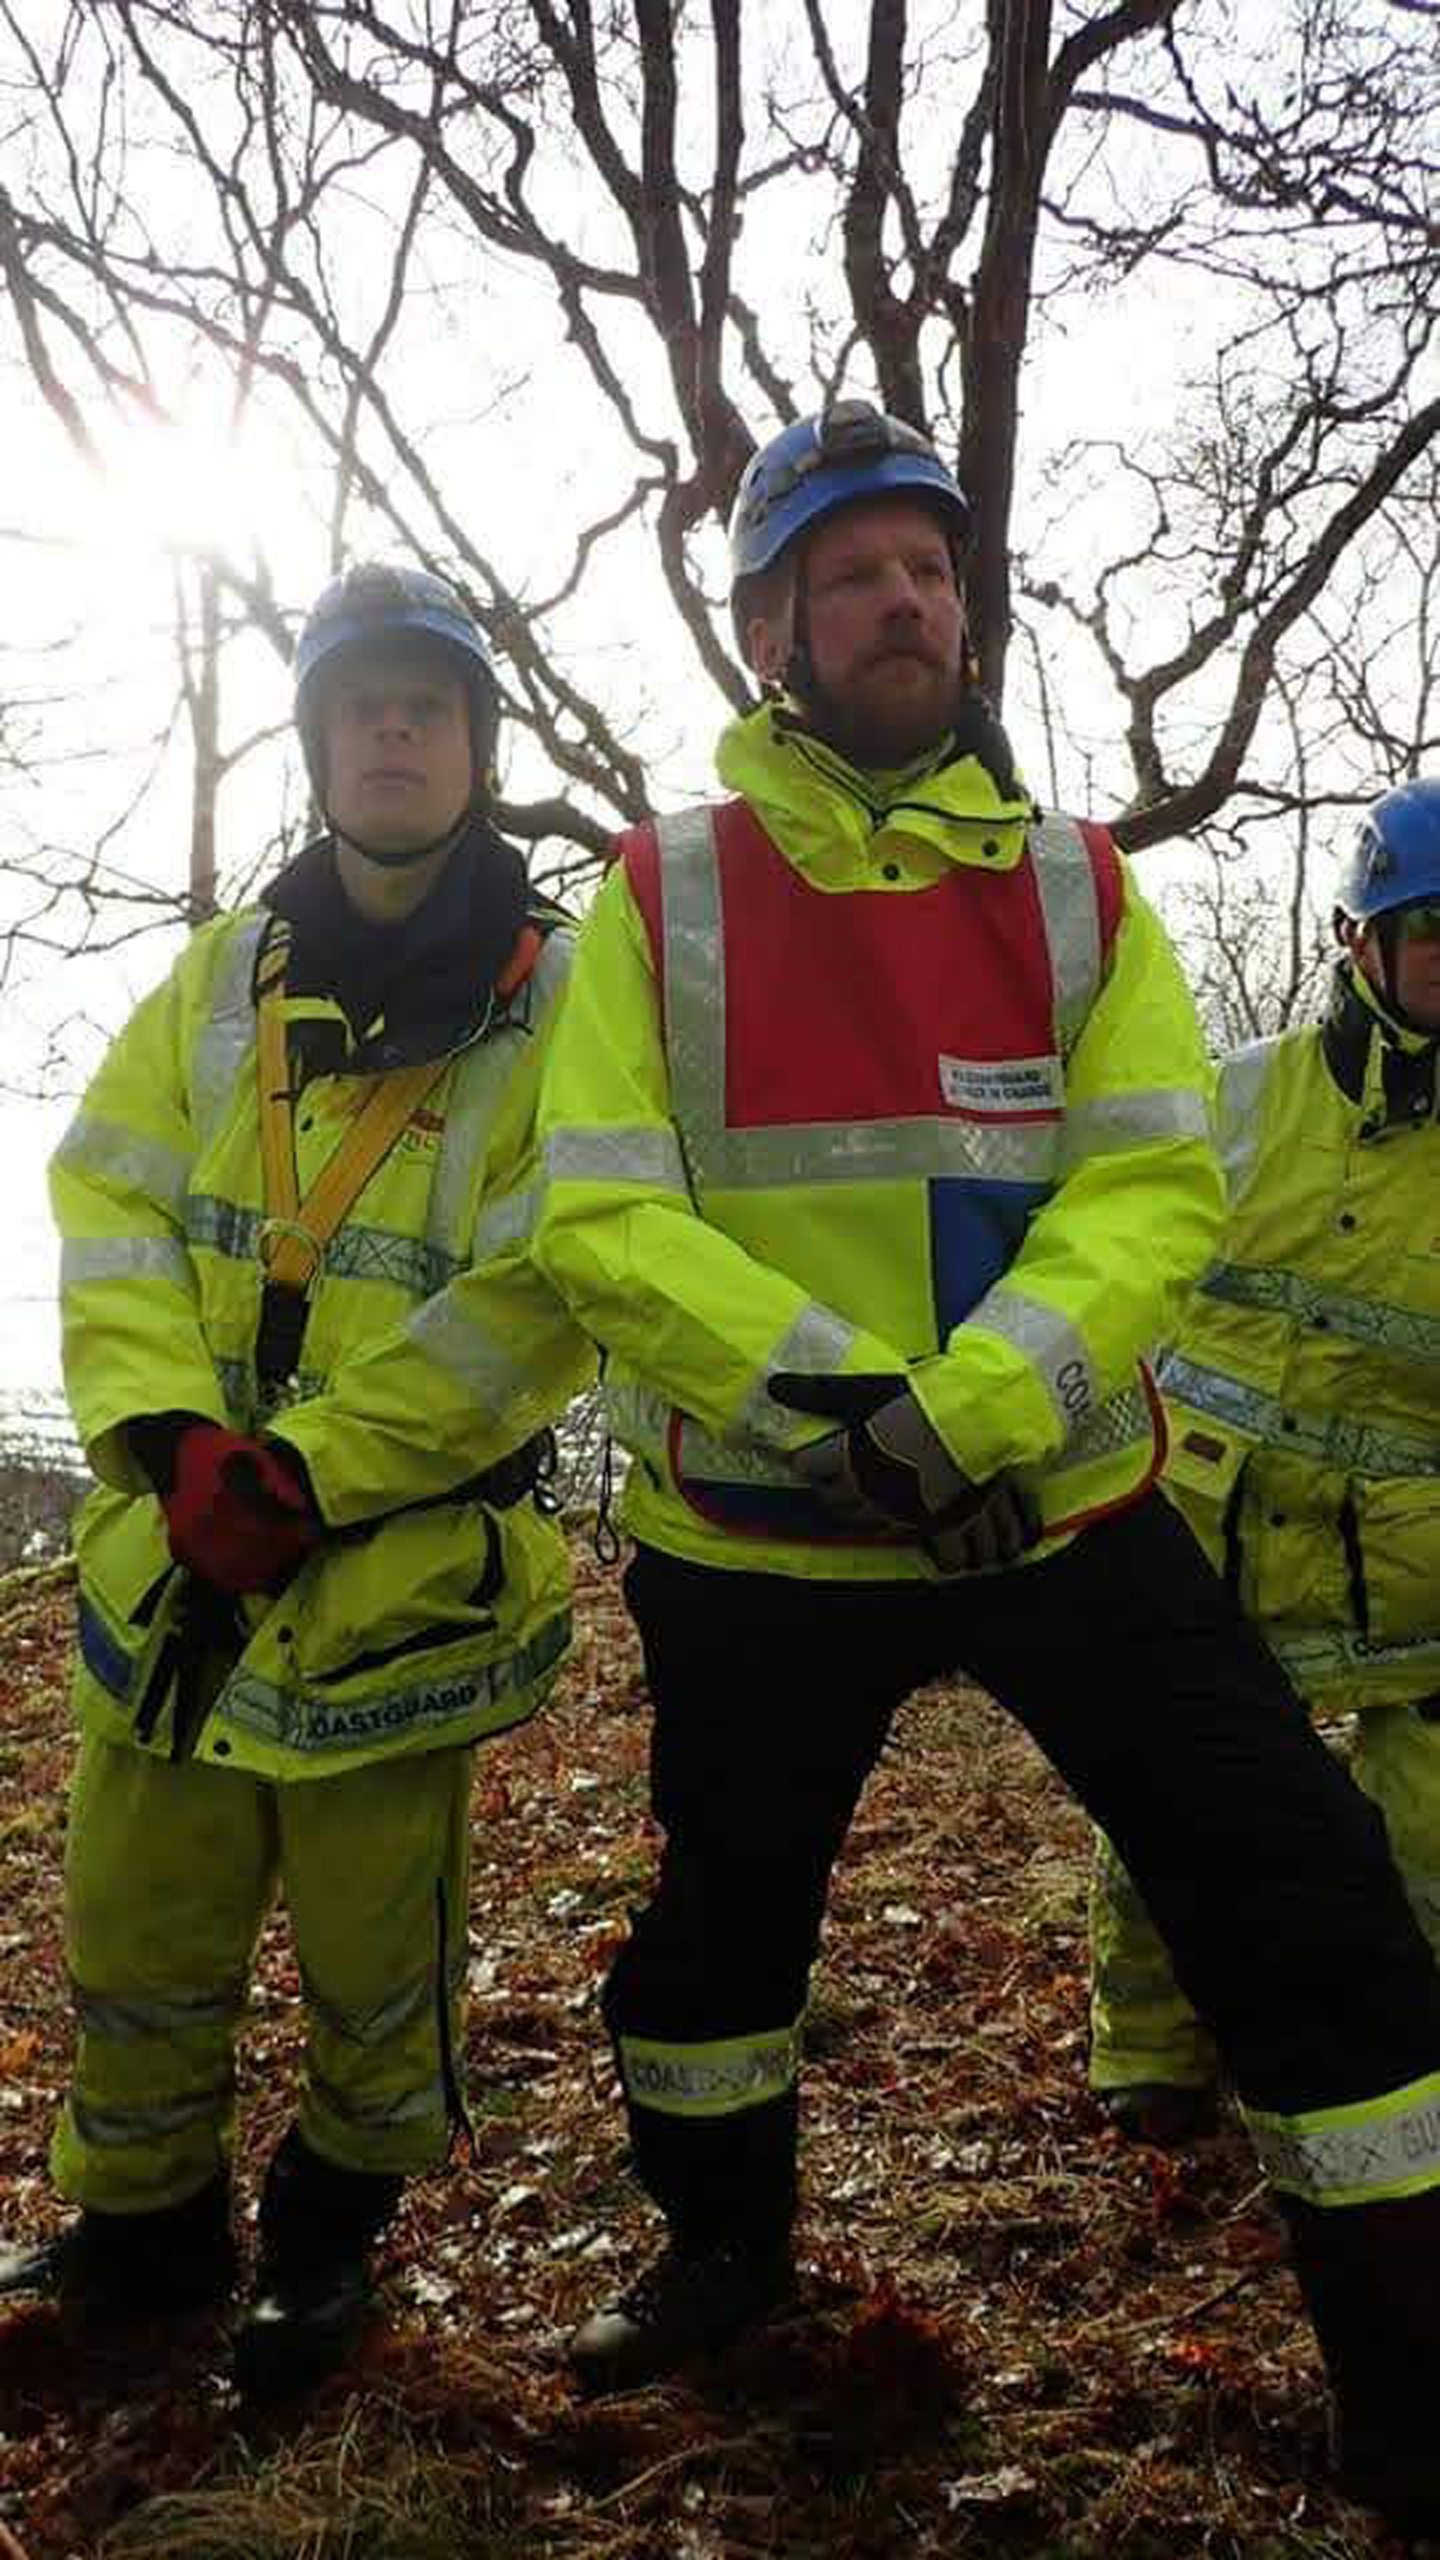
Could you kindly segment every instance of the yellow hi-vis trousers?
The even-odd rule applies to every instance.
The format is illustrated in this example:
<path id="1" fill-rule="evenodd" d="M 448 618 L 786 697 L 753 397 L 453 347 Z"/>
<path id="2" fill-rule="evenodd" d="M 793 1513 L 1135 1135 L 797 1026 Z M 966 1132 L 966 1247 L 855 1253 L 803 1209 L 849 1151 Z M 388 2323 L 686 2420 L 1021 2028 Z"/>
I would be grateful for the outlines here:
<path id="1" fill-rule="evenodd" d="M 1174 1979 L 1166 1949 L 1122 1863 L 1098 1830 L 1090 1902 L 1091 1984 L 1090 2083 L 1099 2090 L 1153 2083 L 1192 2087 L 1205 2085 L 1216 2076 L 1217 2059 L 1210 2035 Z M 1356 1717 L 1352 1774 L 1384 1814 L 1392 1851 L 1414 1912 L 1433 1949 L 1440 1958 L 1440 1724 L 1404 1705 L 1361 1710 Z"/>
<path id="2" fill-rule="evenodd" d="M 279 1785 L 197 1762 L 170 1763 L 87 1735 L 74 1777 L 66 1868 L 66 1950 L 79 2033 L 73 2081 L 52 2141 L 51 2168 L 60 2192 L 82 2205 L 117 2214 L 180 2203 L 226 2167 L 233 2135 L 234 2045 L 258 1933 L 277 1890 L 284 1892 L 301 1979 L 307 2023 L 298 2126 L 313 2151 L 349 2170 L 410 2173 L 443 2161 L 457 2104 L 468 1885 L 469 1746 L 380 1761 L 325 1779 Z"/>

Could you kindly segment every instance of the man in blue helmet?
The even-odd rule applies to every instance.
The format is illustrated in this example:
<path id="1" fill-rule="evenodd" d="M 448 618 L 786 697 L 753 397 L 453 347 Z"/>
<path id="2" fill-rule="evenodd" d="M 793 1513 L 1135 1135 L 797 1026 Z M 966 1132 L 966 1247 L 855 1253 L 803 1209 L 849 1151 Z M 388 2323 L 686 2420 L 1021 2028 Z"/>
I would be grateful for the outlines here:
<path id="1" fill-rule="evenodd" d="M 652 1789 L 665 1846 L 655 1886 L 605 1989 L 638 2172 L 669 2225 L 670 2249 L 573 2341 L 574 2361 L 592 2387 L 634 2382 L 734 2336 L 788 2294 L 805 1999 L 833 1861 L 899 1702 L 923 1681 L 963 1667 L 1018 1716 L 1121 1844 L 1221 2045 L 1290 2218 L 1307 2287 L 1340 2262 L 1350 2288 L 1326 2346 L 1388 2328 L 1404 2371 L 1440 2378 L 1440 1985 L 1370 1806 L 1314 1735 L 1293 1693 L 1156 1484 L 1164 1436 L 1143 1350 L 1168 1336 L 1219 1239 L 1223 1187 L 1209 1138 L 1204 1044 L 1172 951 L 1105 830 L 1036 808 L 970 679 L 960 572 L 969 520 L 964 497 L 927 437 L 859 401 L 787 427 L 746 470 L 733 529 L 736 630 L 766 698 L 720 739 L 721 804 L 630 831 L 586 928 L 541 1103 L 548 1185 L 535 1254 L 603 1350 L 614 1428 L 629 1445 L 627 1598 L 642 1634 L 655 1716 Z M 1417 2395 L 1375 2478 L 1352 2366 L 1344 2368 L 1354 2477 L 1389 2501 L 1440 2490 L 1433 2426 Z"/>
<path id="2" fill-rule="evenodd" d="M 0 2293 L 50 2293 L 77 2325 L 208 2306 L 229 2290 L 233 2045 L 260 1923 L 283 1888 L 306 2003 L 300 2107 L 262 2182 L 259 2281 L 235 2338 L 241 2386 L 260 2394 L 310 2383 L 343 2356 L 370 2304 L 368 2258 L 410 2175 L 442 2163 L 463 2110 L 460 2082 L 472 1745 L 539 1704 L 568 1640 L 568 1570 L 560 1533 L 534 1501 L 550 1425 L 589 1370 L 587 1347 L 525 1254 L 535 1188 L 534 1108 L 569 939 L 488 815 L 500 696 L 480 628 L 454 588 L 417 568 L 353 567 L 324 591 L 298 640 L 296 717 L 323 826 L 253 907 L 205 925 L 111 1047 L 54 1162 L 68 1388 L 98 1487 L 78 1516 L 80 1747 L 67 1849 L 66 1949 L 79 2030 L 74 2076 L 51 2146 L 54 2180 L 81 2213 L 43 2249 L 0 2254 Z"/>
<path id="3" fill-rule="evenodd" d="M 1440 779 L 1417 779 L 1387 793 L 1364 819 L 1339 894 L 1334 924 L 1343 949 L 1325 1019 L 1233 1053 L 1220 1073 L 1220 1130 L 1231 1213 L 1225 1238 L 1159 1371 L 1172 1425 L 1166 1488 L 1317 1716 L 1355 1720 L 1354 1774 L 1382 1809 L 1412 1903 L 1433 1944 L 1440 1945 L 1440 1204 Z M 1174 1980 L 1161 1943 L 1121 1865 L 1102 1842 L 1093 1904 L 1092 2083 L 1122 2131 L 1153 2140 L 1182 2141 L 1214 2120 L 1215 2043 Z"/>

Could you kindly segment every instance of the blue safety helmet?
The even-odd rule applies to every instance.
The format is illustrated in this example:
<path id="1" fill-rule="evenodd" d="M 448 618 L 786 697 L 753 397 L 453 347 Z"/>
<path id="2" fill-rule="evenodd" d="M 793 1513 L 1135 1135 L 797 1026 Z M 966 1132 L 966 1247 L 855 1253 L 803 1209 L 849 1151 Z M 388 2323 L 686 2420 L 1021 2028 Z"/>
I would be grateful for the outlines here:
<path id="1" fill-rule="evenodd" d="M 1440 901 L 1440 778 L 1417 778 L 1388 792 L 1374 803 L 1360 826 L 1336 899 L 1339 914 L 1363 924 L 1422 901 Z"/>
<path id="2" fill-rule="evenodd" d="M 772 566 L 799 536 L 848 504 L 889 494 L 912 495 L 937 507 L 958 556 L 969 542 L 972 512 L 951 471 L 941 461 L 929 435 L 859 399 L 848 399 L 784 429 L 753 456 L 742 476 L 729 523 L 733 602 L 747 581 Z"/>
<path id="3" fill-rule="evenodd" d="M 487 643 L 469 607 L 449 581 L 421 568 L 372 562 L 353 565 L 325 586 L 301 628 L 295 651 L 295 719 L 315 795 L 323 804 L 324 780 L 321 723 L 325 679 L 349 658 L 390 640 L 412 637 L 437 645 L 467 689 L 477 797 L 488 787 L 495 759 L 500 713 L 499 689 Z"/>

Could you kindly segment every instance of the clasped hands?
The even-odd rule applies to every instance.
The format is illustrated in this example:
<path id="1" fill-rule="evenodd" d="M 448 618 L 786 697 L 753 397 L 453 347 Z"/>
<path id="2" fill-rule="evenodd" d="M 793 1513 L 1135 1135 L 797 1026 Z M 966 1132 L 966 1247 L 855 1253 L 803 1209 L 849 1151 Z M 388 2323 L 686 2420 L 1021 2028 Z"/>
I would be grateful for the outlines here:
<path id="1" fill-rule="evenodd" d="M 143 1443 L 142 1461 L 152 1475 L 166 1520 L 170 1551 L 176 1562 L 213 1588 L 233 1596 L 280 1590 L 319 1542 L 324 1531 L 301 1459 L 283 1444 L 238 1433 L 196 1417 L 166 1432 L 163 1424 L 142 1424 L 131 1438 Z"/>
<path id="2" fill-rule="evenodd" d="M 774 1401 L 795 1412 L 833 1418 L 839 1427 L 789 1454 L 790 1462 L 836 1523 L 861 1535 L 883 1528 L 908 1530 L 943 1574 L 970 1572 L 1012 1565 L 1042 1534 L 1035 1496 L 1013 1470 L 1005 1469 L 978 1485 L 957 1465 L 902 1377 L 890 1376 L 819 1376 L 782 1372 L 771 1378 L 769 1391 Z"/>

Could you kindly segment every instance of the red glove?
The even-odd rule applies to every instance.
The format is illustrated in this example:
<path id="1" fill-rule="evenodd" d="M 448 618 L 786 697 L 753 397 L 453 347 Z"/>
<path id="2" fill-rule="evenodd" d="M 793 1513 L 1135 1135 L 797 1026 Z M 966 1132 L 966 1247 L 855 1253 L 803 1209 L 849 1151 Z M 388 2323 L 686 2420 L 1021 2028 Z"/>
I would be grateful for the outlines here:
<path id="1" fill-rule="evenodd" d="M 182 1433 L 175 1450 L 173 1483 L 163 1502 L 173 1558 L 214 1588 L 235 1595 L 281 1588 L 319 1541 L 322 1529 L 300 1461 L 276 1444 L 257 1440 L 206 1422 L 196 1422 Z"/>

